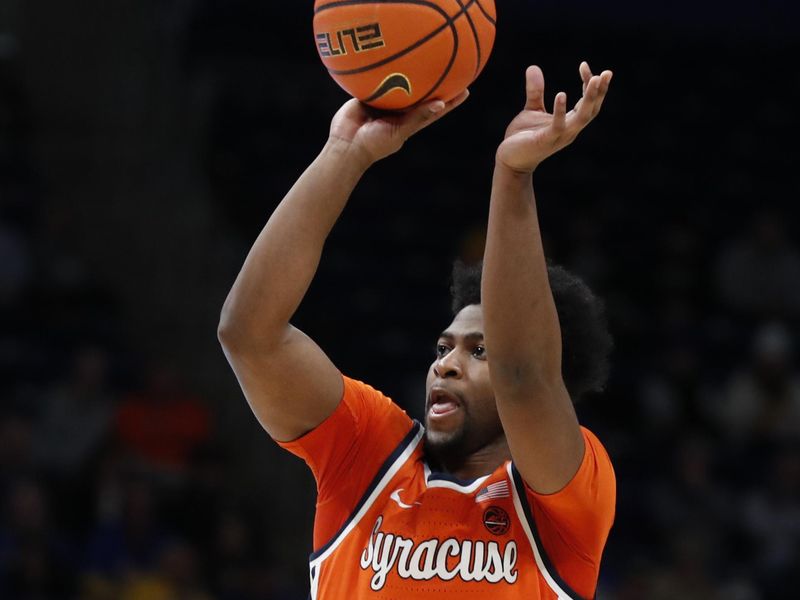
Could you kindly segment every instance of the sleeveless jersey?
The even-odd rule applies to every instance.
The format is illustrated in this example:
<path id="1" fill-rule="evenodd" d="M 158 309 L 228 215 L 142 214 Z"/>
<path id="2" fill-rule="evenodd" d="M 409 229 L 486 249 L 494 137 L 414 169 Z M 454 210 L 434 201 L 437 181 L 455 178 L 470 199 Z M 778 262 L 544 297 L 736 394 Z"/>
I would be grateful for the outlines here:
<path id="1" fill-rule="evenodd" d="M 552 495 L 539 495 L 528 488 L 512 462 L 507 462 L 488 475 L 468 482 L 430 471 L 423 450 L 424 429 L 383 395 L 362 383 L 345 378 L 345 396 L 333 415 L 305 437 L 280 445 L 305 459 L 317 479 L 318 493 L 314 552 L 310 559 L 311 598 L 315 600 L 411 600 L 437 597 L 445 594 L 478 600 L 503 598 L 548 599 L 593 598 L 601 555 L 613 518 L 615 495 L 614 475 L 607 455 L 594 434 L 582 428 L 587 452 L 577 474 L 564 490 Z"/>

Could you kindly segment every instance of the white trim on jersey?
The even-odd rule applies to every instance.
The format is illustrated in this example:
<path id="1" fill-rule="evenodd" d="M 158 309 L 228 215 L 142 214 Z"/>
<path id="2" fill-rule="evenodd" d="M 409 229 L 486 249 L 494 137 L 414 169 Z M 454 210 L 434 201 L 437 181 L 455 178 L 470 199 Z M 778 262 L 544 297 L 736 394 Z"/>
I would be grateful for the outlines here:
<path id="1" fill-rule="evenodd" d="M 325 551 L 310 562 L 310 571 L 311 587 L 310 594 L 312 600 L 317 600 L 321 563 L 330 556 L 340 544 L 352 531 L 371 507 L 390 482 L 412 454 L 422 439 L 424 432 L 424 428 L 420 426 L 418 432 L 386 472 L 357 513 L 352 517 L 347 525 Z"/>
<path id="2" fill-rule="evenodd" d="M 465 486 L 450 480 L 444 479 L 437 479 L 429 480 L 430 475 L 432 473 L 427 463 L 424 463 L 425 482 L 427 488 L 446 488 L 465 494 L 470 494 L 477 490 L 492 474 L 477 479 Z"/>
<path id="3" fill-rule="evenodd" d="M 513 496 L 513 503 L 519 520 L 527 537 L 533 551 L 537 565 L 546 582 L 551 589 L 556 593 L 558 600 L 576 600 L 562 589 L 548 571 L 542 559 L 542 555 L 531 529 L 525 514 L 517 488 L 513 483 L 514 479 L 512 471 L 512 463 L 509 462 L 506 466 Z"/>

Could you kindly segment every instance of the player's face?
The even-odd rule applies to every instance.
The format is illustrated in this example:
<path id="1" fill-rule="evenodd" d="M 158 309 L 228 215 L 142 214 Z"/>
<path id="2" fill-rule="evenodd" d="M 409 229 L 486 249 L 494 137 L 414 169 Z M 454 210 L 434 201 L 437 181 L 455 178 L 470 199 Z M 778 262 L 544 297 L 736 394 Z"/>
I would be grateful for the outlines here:
<path id="1" fill-rule="evenodd" d="M 470 305 L 461 310 L 447 329 L 439 336 L 436 346 L 436 357 L 429 370 L 427 375 L 425 418 L 427 445 L 432 451 L 444 453 L 471 454 L 504 435 L 494 399 L 494 394 L 490 381 L 486 350 L 483 338 L 483 315 L 480 305 Z"/>

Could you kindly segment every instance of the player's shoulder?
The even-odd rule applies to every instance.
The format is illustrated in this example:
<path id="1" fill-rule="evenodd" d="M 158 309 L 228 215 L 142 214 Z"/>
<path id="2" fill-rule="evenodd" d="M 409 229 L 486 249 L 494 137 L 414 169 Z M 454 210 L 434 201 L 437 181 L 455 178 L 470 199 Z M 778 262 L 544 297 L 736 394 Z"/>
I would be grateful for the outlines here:
<path id="1" fill-rule="evenodd" d="M 372 398 L 377 398 L 392 402 L 391 398 L 371 385 L 360 380 L 346 375 L 342 375 L 345 389 L 345 394 L 349 393 Z"/>
<path id="2" fill-rule="evenodd" d="M 343 375 L 344 386 L 343 399 L 348 403 L 353 405 L 371 409 L 394 411 L 398 411 L 405 415 L 405 411 L 394 402 L 391 397 L 371 385 L 360 380 Z"/>
<path id="3" fill-rule="evenodd" d="M 386 427 L 391 426 L 392 430 L 396 429 L 405 433 L 412 425 L 412 418 L 386 394 L 365 382 L 343 375 L 344 389 L 342 403 L 353 416 L 355 421 L 362 426 Z"/>
<path id="4" fill-rule="evenodd" d="M 592 512 L 596 513 L 598 505 L 603 504 L 612 514 L 616 496 L 616 478 L 613 466 L 608 452 L 598 437 L 588 428 L 581 426 L 581 430 L 585 443 L 584 456 L 576 472 L 568 483 L 559 491 L 547 494 L 537 493 L 526 484 L 522 485 L 523 478 L 512 464 L 512 471 L 520 489 L 524 489 L 529 500 L 535 505 L 547 505 L 551 510 L 560 506 L 571 512 L 576 506 L 583 505 Z"/>
<path id="5" fill-rule="evenodd" d="M 598 436 L 592 430 L 582 425 L 580 427 L 586 446 L 586 455 L 592 454 L 596 460 L 600 460 L 605 463 L 608 463 L 608 466 L 611 467 L 611 458 L 608 451 L 603 443 Z"/>

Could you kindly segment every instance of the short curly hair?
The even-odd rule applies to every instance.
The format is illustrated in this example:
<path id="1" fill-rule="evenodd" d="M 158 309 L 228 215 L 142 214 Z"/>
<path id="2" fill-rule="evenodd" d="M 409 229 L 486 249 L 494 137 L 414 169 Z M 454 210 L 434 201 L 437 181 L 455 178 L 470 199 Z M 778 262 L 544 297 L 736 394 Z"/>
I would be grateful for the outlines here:
<path id="1" fill-rule="evenodd" d="M 565 384 L 574 403 L 588 392 L 599 392 L 604 389 L 608 379 L 610 367 L 609 357 L 613 346 L 613 340 L 608 328 L 604 304 L 581 279 L 560 266 L 548 265 L 548 276 L 560 323 L 562 339 L 562 372 Z M 481 303 L 481 287 L 482 263 L 467 265 L 457 260 L 453 268 L 451 285 L 452 309 L 454 316 L 466 306 Z"/>

